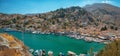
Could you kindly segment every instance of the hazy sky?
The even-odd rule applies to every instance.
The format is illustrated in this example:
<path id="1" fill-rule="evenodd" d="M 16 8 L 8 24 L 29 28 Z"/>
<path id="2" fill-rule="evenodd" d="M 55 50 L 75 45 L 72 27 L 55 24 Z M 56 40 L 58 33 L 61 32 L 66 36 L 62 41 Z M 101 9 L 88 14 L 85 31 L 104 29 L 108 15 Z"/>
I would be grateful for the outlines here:
<path id="1" fill-rule="evenodd" d="M 120 7 L 120 0 L 0 0 L 0 13 L 6 13 L 10 14 L 17 13 L 21 14 L 36 13 L 42 13 L 52 11 L 60 8 L 64 8 L 72 6 L 78 6 L 82 7 L 86 5 L 86 4 L 101 3 L 107 3 Z"/>

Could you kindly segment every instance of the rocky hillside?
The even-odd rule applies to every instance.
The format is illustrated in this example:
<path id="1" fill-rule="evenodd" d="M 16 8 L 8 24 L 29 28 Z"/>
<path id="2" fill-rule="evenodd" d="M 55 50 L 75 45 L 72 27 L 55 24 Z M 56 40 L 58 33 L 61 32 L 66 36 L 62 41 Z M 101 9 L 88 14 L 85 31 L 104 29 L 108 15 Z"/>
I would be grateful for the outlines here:
<path id="1" fill-rule="evenodd" d="M 73 27 L 77 28 L 89 25 L 90 24 L 94 24 L 96 20 L 94 17 L 95 16 L 93 16 L 85 10 L 82 8 L 77 6 L 75 7 L 65 8 L 57 9 L 57 10 L 46 13 L 40 14 L 29 14 L 25 15 L 15 14 L 10 15 L 8 14 L 0 14 L 0 18 L 1 28 L 4 27 L 10 27 L 18 29 L 22 29 L 24 26 L 28 29 L 37 30 L 45 31 L 43 30 L 49 30 L 53 31 L 57 29 L 64 29 Z M 57 27 L 54 27 L 55 26 Z"/>
<path id="2" fill-rule="evenodd" d="M 4 33 L 5 34 L 0 34 L 0 56 L 32 56 L 32 54 L 30 54 L 27 47 L 20 41 L 12 36 L 8 34 Z"/>
<path id="3" fill-rule="evenodd" d="M 97 4 L 87 5 L 85 6 L 84 9 L 91 13 L 96 17 L 98 18 L 95 18 L 107 24 L 110 24 L 116 26 L 120 26 L 120 23 L 117 22 L 120 22 L 120 8 L 109 4 L 101 3 L 95 3 Z"/>
<path id="4" fill-rule="evenodd" d="M 22 30 L 22 32 L 24 28 L 25 31 L 38 31 L 46 33 L 53 32 L 71 32 L 86 33 L 93 34 L 97 33 L 98 34 L 102 34 L 100 33 L 104 34 L 103 31 L 106 32 L 111 32 L 116 34 L 116 33 L 120 32 L 119 27 L 120 29 L 120 22 L 119 24 L 120 18 L 120 11 L 119 7 L 114 6 L 112 5 L 106 4 L 102 3 L 104 4 L 98 4 L 88 5 L 82 8 L 78 6 L 75 6 L 67 8 L 61 8 L 54 11 L 49 12 L 40 14 L 28 14 L 24 15 L 18 14 L 2 14 L 1 12 L 0 17 L 0 28 L 4 28 L 8 27 L 13 29 Z"/>

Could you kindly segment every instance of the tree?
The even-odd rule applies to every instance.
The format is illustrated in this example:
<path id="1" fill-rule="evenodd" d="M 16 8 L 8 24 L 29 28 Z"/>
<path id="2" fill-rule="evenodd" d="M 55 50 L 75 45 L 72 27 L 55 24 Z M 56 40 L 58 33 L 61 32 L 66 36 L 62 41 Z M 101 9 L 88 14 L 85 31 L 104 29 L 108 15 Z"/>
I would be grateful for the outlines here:
<path id="1" fill-rule="evenodd" d="M 105 26 L 101 28 L 101 31 L 103 31 L 107 30 L 107 27 Z"/>
<path id="2" fill-rule="evenodd" d="M 118 30 L 118 27 L 115 27 L 115 30 Z"/>
<path id="3" fill-rule="evenodd" d="M 112 26 L 109 27 L 112 29 L 114 29 L 114 27 Z"/>
<path id="4" fill-rule="evenodd" d="M 104 49 L 99 52 L 97 56 L 119 56 L 120 54 L 120 47 L 119 49 L 120 45 L 120 39 L 114 41 L 113 42 L 106 45 Z"/>

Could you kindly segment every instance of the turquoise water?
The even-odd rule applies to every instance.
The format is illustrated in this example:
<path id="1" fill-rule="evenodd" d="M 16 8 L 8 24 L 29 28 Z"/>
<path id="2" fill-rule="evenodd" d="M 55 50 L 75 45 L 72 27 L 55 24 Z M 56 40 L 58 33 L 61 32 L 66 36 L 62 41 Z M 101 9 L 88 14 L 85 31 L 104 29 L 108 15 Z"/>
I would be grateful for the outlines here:
<path id="1" fill-rule="evenodd" d="M 93 48 L 95 52 L 101 50 L 104 46 L 105 45 L 101 43 L 91 42 L 90 43 L 83 40 L 78 40 L 64 36 L 60 36 L 49 34 L 50 35 L 44 34 L 38 34 L 24 33 L 24 40 L 22 40 L 22 33 L 20 32 L 6 32 L 8 33 L 23 41 L 24 41 L 25 45 L 29 46 L 28 47 L 36 50 L 37 49 L 45 49 L 46 51 L 50 50 L 53 51 L 55 56 L 58 56 L 56 55 L 60 52 L 67 53 L 67 51 L 72 51 L 78 54 L 83 53 L 87 54 L 86 53 L 91 49 L 89 48 Z"/>

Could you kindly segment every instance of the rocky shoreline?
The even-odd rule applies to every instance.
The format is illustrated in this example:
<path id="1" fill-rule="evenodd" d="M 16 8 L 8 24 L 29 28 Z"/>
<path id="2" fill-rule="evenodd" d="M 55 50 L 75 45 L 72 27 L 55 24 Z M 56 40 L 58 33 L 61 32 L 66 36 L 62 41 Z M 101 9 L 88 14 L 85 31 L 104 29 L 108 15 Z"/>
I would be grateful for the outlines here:
<path id="1" fill-rule="evenodd" d="M 6 33 L 3 34 L 2 32 L 0 35 L 0 55 L 3 56 L 32 56 L 32 54 L 27 50 L 29 50 L 27 46 L 23 45 L 25 44 L 19 40 L 11 35 L 10 35 Z"/>
<path id="2" fill-rule="evenodd" d="M 74 38 L 79 40 L 82 39 L 88 42 L 93 42 L 91 41 L 95 42 L 107 44 L 114 40 L 118 38 L 120 38 L 119 36 L 112 36 L 114 35 L 110 36 L 108 36 L 96 35 L 84 34 L 80 33 L 82 34 L 74 32 L 45 32 L 37 31 L 33 31 L 23 30 L 25 31 L 12 29 L 9 28 L 9 30 L 7 30 L 8 31 L 17 31 L 30 33 L 35 34 L 48 34 L 61 35 L 67 36 L 71 38 Z M 5 32 L 7 28 L 5 29 L 3 29 Z"/>
<path id="3" fill-rule="evenodd" d="M 110 35 L 112 36 L 106 36 L 102 35 L 104 36 L 100 35 L 96 35 L 82 34 L 74 32 L 47 32 L 35 31 L 30 32 L 33 34 L 49 34 L 60 35 L 67 36 L 71 38 L 73 38 L 79 40 L 81 39 L 86 41 L 89 42 L 95 42 L 107 44 L 116 39 L 120 38 L 120 36 Z"/>

